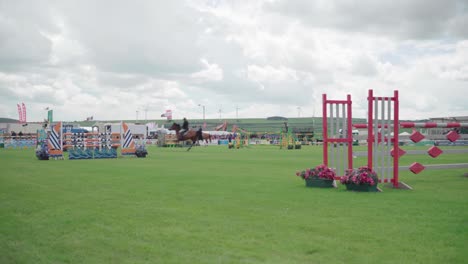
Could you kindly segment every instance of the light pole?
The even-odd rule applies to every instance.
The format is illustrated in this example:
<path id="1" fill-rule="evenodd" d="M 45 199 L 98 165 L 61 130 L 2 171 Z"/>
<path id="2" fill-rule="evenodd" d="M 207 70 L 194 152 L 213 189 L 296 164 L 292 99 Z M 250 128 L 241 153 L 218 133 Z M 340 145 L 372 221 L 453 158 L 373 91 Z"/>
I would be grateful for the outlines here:
<path id="1" fill-rule="evenodd" d="M 203 110 L 203 122 L 205 122 L 205 105 L 198 104 L 198 106 L 201 106 Z"/>
<path id="2" fill-rule="evenodd" d="M 147 121 L 147 117 L 148 107 L 147 107 L 143 109 L 145 113 L 145 123 Z"/>

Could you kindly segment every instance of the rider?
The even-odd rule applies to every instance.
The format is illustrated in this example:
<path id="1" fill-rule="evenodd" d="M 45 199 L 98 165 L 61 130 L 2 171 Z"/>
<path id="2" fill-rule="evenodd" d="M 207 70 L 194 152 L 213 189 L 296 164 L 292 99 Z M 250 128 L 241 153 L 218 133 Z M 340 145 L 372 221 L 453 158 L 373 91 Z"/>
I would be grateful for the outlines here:
<path id="1" fill-rule="evenodd" d="M 187 132 L 189 128 L 189 124 L 186 118 L 184 116 L 183 120 L 182 129 L 180 131 L 180 135 L 182 136 Z"/>

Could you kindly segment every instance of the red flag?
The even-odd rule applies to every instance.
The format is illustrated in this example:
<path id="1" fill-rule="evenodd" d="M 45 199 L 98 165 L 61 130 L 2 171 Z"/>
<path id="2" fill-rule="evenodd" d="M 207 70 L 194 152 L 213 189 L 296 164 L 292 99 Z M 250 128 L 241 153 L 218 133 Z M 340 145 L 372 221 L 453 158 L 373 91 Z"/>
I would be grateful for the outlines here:
<path id="1" fill-rule="evenodd" d="M 27 122 L 26 115 L 26 107 L 23 101 L 22 106 L 22 120 L 25 124 Z"/>
<path id="2" fill-rule="evenodd" d="M 172 120 L 172 110 L 166 110 L 165 115 L 167 119 L 168 120 Z"/>
<path id="3" fill-rule="evenodd" d="M 21 104 L 17 104 L 18 114 L 19 118 L 19 122 L 22 123 L 23 121 L 22 109 L 20 105 Z"/>

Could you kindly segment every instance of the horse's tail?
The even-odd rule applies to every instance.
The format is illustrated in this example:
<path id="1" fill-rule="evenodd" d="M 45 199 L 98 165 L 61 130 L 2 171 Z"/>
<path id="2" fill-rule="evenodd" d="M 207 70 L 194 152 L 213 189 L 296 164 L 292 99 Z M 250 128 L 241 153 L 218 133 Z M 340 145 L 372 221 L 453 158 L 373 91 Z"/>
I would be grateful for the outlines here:
<path id="1" fill-rule="evenodd" d="M 212 142 L 212 138 L 211 134 L 208 133 L 208 137 L 210 144 Z"/>
<path id="2" fill-rule="evenodd" d="M 203 140 L 203 136 L 202 131 L 200 128 L 198 131 L 197 129 L 196 136 L 198 140 Z"/>

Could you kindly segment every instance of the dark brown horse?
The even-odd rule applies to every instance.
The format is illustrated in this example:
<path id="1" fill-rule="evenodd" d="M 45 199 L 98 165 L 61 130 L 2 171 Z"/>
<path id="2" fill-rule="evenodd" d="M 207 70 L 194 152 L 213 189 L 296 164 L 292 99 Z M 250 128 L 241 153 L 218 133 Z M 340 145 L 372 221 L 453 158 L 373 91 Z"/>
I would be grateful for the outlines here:
<path id="1" fill-rule="evenodd" d="M 172 126 L 168 129 L 176 131 L 176 135 L 178 140 L 181 141 L 186 141 L 190 140 L 192 143 L 188 149 L 186 150 L 188 151 L 192 148 L 194 144 L 198 143 L 199 140 L 203 140 L 205 139 L 203 134 L 207 134 L 206 133 L 202 133 L 201 129 L 199 130 L 194 130 L 190 129 L 184 133 L 184 136 L 179 133 L 181 129 L 180 125 L 174 122 Z M 209 137 L 209 138 L 211 142 L 211 137 L 208 133 Z"/>

